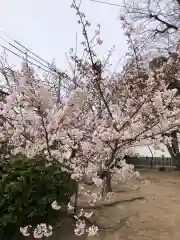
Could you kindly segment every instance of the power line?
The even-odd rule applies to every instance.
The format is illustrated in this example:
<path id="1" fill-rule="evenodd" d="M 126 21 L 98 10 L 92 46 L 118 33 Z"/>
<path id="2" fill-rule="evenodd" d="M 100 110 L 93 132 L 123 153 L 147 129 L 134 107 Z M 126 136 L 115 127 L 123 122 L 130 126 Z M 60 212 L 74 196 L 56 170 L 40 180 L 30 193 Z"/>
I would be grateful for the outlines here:
<path id="1" fill-rule="evenodd" d="M 104 1 L 94 0 L 89 0 L 89 1 L 98 3 L 103 4 L 114 6 L 119 7 L 124 7 L 122 5 L 108 2 Z"/>
<path id="2" fill-rule="evenodd" d="M 6 47 L 1 44 L 0 45 L 1 47 L 7 51 L 20 58 L 23 60 L 26 60 L 26 58 L 17 53 L 16 53 L 10 49 Z M 28 60 L 28 62 L 36 67 L 41 69 L 46 72 L 51 73 L 53 72 L 51 70 L 51 72 L 34 63 Z"/>
<path id="3" fill-rule="evenodd" d="M 49 74 L 55 73 L 56 74 L 57 74 L 59 80 L 58 81 L 58 91 L 57 96 L 58 94 L 58 100 L 60 96 L 59 90 L 60 84 L 63 88 L 70 89 L 64 81 L 62 81 L 62 78 L 66 78 L 66 80 L 70 80 L 71 79 L 66 73 L 59 70 L 47 61 L 40 57 L 35 53 L 31 50 L 26 47 L 18 41 L 14 39 L 8 34 L 4 31 L 0 29 L 0 32 L 4 34 L 7 38 L 12 41 L 17 45 L 20 46 L 18 47 L 16 46 L 9 41 L 0 36 L 0 40 L 1 39 L 14 49 L 15 49 L 19 52 L 17 53 L 15 52 L 11 49 L 1 44 L 0 45 L 3 49 L 9 52 L 23 60 L 27 61 L 32 65 L 44 71 Z M 34 56 L 33 58 L 32 56 L 28 54 L 28 52 Z M 38 60 L 34 58 L 35 57 L 39 59 Z M 21 49 L 20 48 L 20 47 L 23 48 L 23 50 Z M 30 58 L 30 60 L 28 59 L 26 58 Z M 47 66 L 45 65 L 46 63 L 47 65 Z M 35 60 L 35 64 L 34 62 Z M 64 82 L 64 84 L 62 83 Z"/>
<path id="4" fill-rule="evenodd" d="M 0 40 L 1 39 L 7 43 L 13 48 L 17 50 L 19 52 L 25 55 L 29 58 L 38 63 L 42 66 L 49 69 L 51 67 L 48 67 L 45 65 L 41 63 L 41 62 L 29 55 L 24 51 L 12 44 L 0 36 Z M 8 48 L 5 47 L 6 46 L 1 45 L 4 49 L 7 48 L 5 49 L 9 51 Z"/>
<path id="5" fill-rule="evenodd" d="M 47 61 L 40 57 L 35 53 L 26 47 L 18 41 L 14 39 L 8 34 L 4 31 L 0 29 L 1 34 L 2 33 L 12 41 L 14 42 L 25 50 L 26 50 L 26 54 L 28 52 L 35 56 L 35 57 L 39 59 L 48 65 L 51 66 L 51 64 Z M 9 43 L 7 40 L 5 41 Z"/>
<path id="6" fill-rule="evenodd" d="M 14 55 L 15 55 L 23 60 L 26 60 L 25 57 L 22 56 L 14 52 L 10 49 L 0 44 L 0 46 L 9 52 L 10 52 Z M 48 73 L 52 74 L 52 71 L 49 70 L 49 71 L 34 63 L 28 60 L 29 63 L 38 68 L 39 68 L 44 71 Z M 64 88 L 68 89 L 67 86 L 66 86 L 61 83 L 61 84 Z"/>
<path id="7" fill-rule="evenodd" d="M 0 35 L 0 39 L 1 39 L 7 43 L 12 47 L 18 51 L 18 52 L 23 53 L 27 57 L 39 64 L 42 66 L 37 66 L 40 68 L 46 68 L 51 71 L 58 74 L 62 74 L 61 73 L 56 67 L 52 67 L 52 64 L 51 64 L 47 61 L 40 57 L 35 53 L 26 47 L 18 41 L 14 39 L 4 31 L 0 29 L 1 34 L 2 33 L 12 41 L 19 46 L 25 50 L 23 50 L 8 41 L 1 36 Z M 36 66 L 38 65 L 37 64 L 34 64 L 31 60 L 31 63 L 28 59 L 29 63 L 30 63 Z M 7 51 L 8 49 L 8 51 L 11 49 L 6 48 Z M 33 58 L 30 54 L 31 54 L 34 56 Z M 38 58 L 38 60 L 34 58 L 35 57 Z M 16 56 L 20 54 L 15 54 Z M 5 48 L 4 46 L 1 47 Z M 9 51 L 12 52 L 13 54 L 13 51 Z M 47 65 L 47 66 L 45 65 L 46 63 Z M 28 52 L 30 53 L 29 55 Z M 47 70 L 46 71 L 47 73 Z"/>

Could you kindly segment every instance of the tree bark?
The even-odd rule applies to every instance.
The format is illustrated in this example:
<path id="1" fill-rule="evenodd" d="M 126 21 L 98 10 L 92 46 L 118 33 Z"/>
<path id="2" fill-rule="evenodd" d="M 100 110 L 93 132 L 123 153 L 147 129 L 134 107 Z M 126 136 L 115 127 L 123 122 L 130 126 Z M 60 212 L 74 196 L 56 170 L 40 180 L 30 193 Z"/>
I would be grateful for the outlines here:
<path id="1" fill-rule="evenodd" d="M 105 191 L 106 193 L 111 192 L 112 192 L 112 186 L 111 182 L 112 178 L 111 179 L 111 174 L 108 170 L 106 174 L 105 185 L 106 183 L 105 187 L 106 187 Z"/>
<path id="2" fill-rule="evenodd" d="M 180 169 L 180 157 L 179 146 L 177 132 L 176 130 L 174 131 L 172 131 L 171 134 L 171 144 L 168 144 L 166 145 L 169 153 L 172 159 L 173 163 L 179 171 Z"/>
<path id="3" fill-rule="evenodd" d="M 111 181 L 112 179 L 111 174 L 108 170 L 103 172 L 103 178 L 101 179 L 104 179 L 104 182 L 102 190 L 102 196 L 106 196 L 107 193 L 112 192 L 112 186 Z"/>
<path id="4" fill-rule="evenodd" d="M 178 170 L 180 170 L 180 154 L 178 154 L 172 157 L 172 159 L 173 165 L 177 167 L 175 168 Z"/>
<path id="5" fill-rule="evenodd" d="M 79 187 L 79 183 L 76 183 L 76 184 L 75 188 L 76 186 L 75 192 L 75 196 L 74 209 L 74 214 L 78 213 L 77 212 L 78 199 Z"/>

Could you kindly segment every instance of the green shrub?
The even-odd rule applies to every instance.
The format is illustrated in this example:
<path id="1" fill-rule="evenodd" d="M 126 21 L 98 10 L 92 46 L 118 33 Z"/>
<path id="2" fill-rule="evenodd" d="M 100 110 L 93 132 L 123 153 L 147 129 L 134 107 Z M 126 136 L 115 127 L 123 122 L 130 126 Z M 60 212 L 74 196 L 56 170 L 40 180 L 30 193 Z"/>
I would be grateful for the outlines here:
<path id="1" fill-rule="evenodd" d="M 11 239 L 19 230 L 19 228 L 28 225 L 36 226 L 35 225 L 43 222 L 49 224 L 55 223 L 60 216 L 59 211 L 53 210 L 50 204 L 55 200 L 61 205 L 67 205 L 72 194 L 73 194 L 74 184 L 71 179 L 69 174 L 61 171 L 60 167 L 57 165 L 45 166 L 45 160 L 38 158 L 29 160 L 23 156 L 17 156 L 12 158 L 9 162 L 1 162 L 0 165 L 0 239 L 7 240 Z"/>

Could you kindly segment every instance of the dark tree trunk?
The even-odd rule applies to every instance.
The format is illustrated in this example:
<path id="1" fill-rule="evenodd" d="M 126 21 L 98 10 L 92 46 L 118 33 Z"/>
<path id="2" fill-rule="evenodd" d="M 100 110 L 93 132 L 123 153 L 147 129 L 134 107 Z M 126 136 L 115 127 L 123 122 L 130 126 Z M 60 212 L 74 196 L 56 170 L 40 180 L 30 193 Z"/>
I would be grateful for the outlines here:
<path id="1" fill-rule="evenodd" d="M 179 146 L 177 132 L 176 130 L 174 131 L 172 131 L 171 134 L 171 144 L 168 144 L 166 145 L 169 153 L 172 159 L 174 166 L 176 166 L 177 169 L 180 170 L 180 157 Z"/>
<path id="2" fill-rule="evenodd" d="M 112 188 L 111 179 L 111 174 L 108 170 L 106 174 L 106 180 L 105 178 L 106 183 L 105 187 L 106 187 L 105 191 L 106 193 L 111 192 L 112 192 Z"/>
<path id="3" fill-rule="evenodd" d="M 77 212 L 78 200 L 79 186 L 79 185 L 77 182 L 75 188 L 76 188 L 75 191 L 75 196 L 74 209 L 74 214 L 78 213 Z"/>
<path id="4" fill-rule="evenodd" d="M 180 170 L 180 156 L 178 155 L 174 157 L 173 156 L 172 161 L 174 166 L 176 166 L 176 169 L 179 170 Z"/>
<path id="5" fill-rule="evenodd" d="M 101 175 L 101 177 L 104 181 L 104 182 L 102 190 L 102 195 L 103 197 L 106 196 L 107 193 L 112 192 L 112 188 L 111 179 L 112 181 L 111 177 L 111 173 L 108 171 L 104 171 L 103 174 L 103 178 Z"/>

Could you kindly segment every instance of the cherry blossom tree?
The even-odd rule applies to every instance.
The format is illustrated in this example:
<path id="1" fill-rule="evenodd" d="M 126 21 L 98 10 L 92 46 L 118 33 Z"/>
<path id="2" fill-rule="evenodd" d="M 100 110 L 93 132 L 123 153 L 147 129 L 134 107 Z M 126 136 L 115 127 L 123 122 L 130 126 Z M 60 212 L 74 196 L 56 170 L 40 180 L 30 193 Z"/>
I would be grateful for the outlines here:
<path id="1" fill-rule="evenodd" d="M 174 62 L 173 58 L 170 58 L 166 65 L 161 68 L 156 72 L 150 70 L 145 83 L 144 77 L 140 76 L 140 63 L 142 66 L 142 59 L 138 60 L 139 55 L 135 50 L 130 36 L 132 29 L 128 26 L 126 34 L 129 38 L 129 44 L 135 56 L 135 63 L 133 72 L 126 71 L 122 74 L 118 74 L 113 79 L 103 75 L 102 72 L 106 66 L 103 62 L 101 65 L 101 71 L 97 71 L 94 67 L 98 60 L 97 56 L 95 55 L 94 50 L 91 46 L 91 42 L 88 38 L 87 28 L 89 27 L 89 23 L 86 19 L 84 14 L 80 12 L 79 6 L 74 3 L 73 6 L 76 10 L 80 20 L 79 21 L 83 29 L 83 33 L 85 40 L 84 44 L 86 51 L 89 56 L 89 62 L 84 63 L 83 67 L 86 71 L 86 75 L 92 80 L 88 87 L 88 92 L 93 94 L 93 100 L 95 100 L 97 95 L 96 106 L 91 107 L 92 111 L 97 114 L 95 122 L 97 123 L 95 129 L 100 129 L 100 121 L 104 124 L 102 129 L 99 132 L 103 137 L 97 138 L 96 142 L 100 142 L 104 148 L 108 149 L 112 155 L 108 153 L 108 159 L 106 154 L 103 158 L 104 162 L 106 158 L 106 164 L 102 163 L 101 170 L 105 167 L 110 168 L 115 159 L 121 158 L 128 153 L 124 151 L 123 146 L 128 151 L 139 143 L 143 139 L 150 141 L 154 144 L 156 137 L 156 145 L 161 136 L 160 132 L 163 133 L 169 129 L 172 129 L 178 125 L 178 118 L 179 112 L 176 102 L 178 98 L 176 94 L 176 89 L 169 89 L 169 76 L 171 76 L 173 72 Z M 132 124 L 136 133 L 134 121 L 136 122 L 136 126 L 140 128 L 137 136 L 132 137 L 133 133 Z M 108 179 L 106 171 L 100 171 L 100 175 L 104 177 L 106 180 Z M 123 132 L 129 133 L 129 139 L 127 135 L 124 140 Z M 169 108 L 169 105 L 174 106 L 173 110 Z M 107 138 L 104 138 L 104 130 Z M 103 122 L 103 117 L 105 117 L 105 122 Z M 107 182 L 106 186 L 111 186 Z M 87 67 L 89 63 L 89 72 Z M 157 133 L 154 134 L 155 128 Z M 147 109 L 148 113 L 144 113 Z M 121 147 L 119 149 L 119 143 Z M 113 139 L 113 134 L 115 135 Z"/>
<path id="2" fill-rule="evenodd" d="M 120 19 L 124 19 L 128 22 L 130 22 L 134 29 L 136 29 L 135 33 L 136 37 L 140 39 L 142 43 L 146 48 L 149 52 L 153 52 L 152 56 L 156 54 L 166 54 L 170 52 L 174 51 L 176 41 L 179 37 L 179 20 L 180 0 L 159 1 L 161 0 L 149 1 L 144 0 L 142 1 L 124 1 L 123 7 L 120 10 L 121 14 Z"/>
<path id="3" fill-rule="evenodd" d="M 180 85 L 179 80 L 179 40 L 173 42 L 173 46 L 175 46 L 174 52 L 169 52 L 169 56 L 165 55 L 160 55 L 158 49 L 156 49 L 159 56 L 152 59 L 150 59 L 148 54 L 146 54 L 147 46 L 145 42 L 145 44 L 137 37 L 136 33 L 136 29 L 132 29 L 132 24 L 128 21 L 126 17 L 121 17 L 122 25 L 125 30 L 125 33 L 128 38 L 128 42 L 131 43 L 131 54 L 129 54 L 129 61 L 126 66 L 126 70 L 131 73 L 135 71 L 142 79 L 141 83 L 147 81 L 148 77 L 148 71 L 150 71 L 154 74 L 156 74 L 165 70 L 161 70 L 166 68 L 166 83 L 169 89 L 177 89 L 176 98 L 179 94 Z M 171 157 L 176 168 L 179 169 L 180 164 L 179 163 L 180 159 L 179 150 L 179 125 L 170 133 L 166 133 L 161 136 L 166 139 L 164 143 Z M 178 104 L 174 105 L 172 103 L 171 108 L 171 112 L 173 107 L 177 108 L 179 105 Z M 136 81 L 133 81 L 133 84 L 137 86 Z M 141 84 L 141 88 L 144 88 L 143 84 Z M 165 50 L 164 49 L 161 45 L 161 50 Z M 177 100 L 178 102 L 178 97 Z"/>
<path id="4" fill-rule="evenodd" d="M 112 76 L 106 75 L 107 59 L 101 62 L 95 52 L 95 46 L 103 44 L 103 40 L 100 37 L 100 25 L 95 32 L 95 36 L 89 41 L 88 32 L 89 22 L 78 6 L 74 0 L 72 6 L 76 11 L 79 18 L 78 22 L 83 30 L 84 41 L 82 43 L 86 57 L 80 58 L 71 50 L 71 59 L 75 67 L 73 76 L 67 81 L 66 90 L 61 91 L 61 96 L 58 100 L 51 87 L 39 80 L 30 66 L 25 62 L 22 67 L 22 71 L 16 73 L 16 81 L 10 87 L 5 102 L 1 102 L 1 113 L 0 140 L 7 142 L 12 154 L 22 153 L 30 159 L 40 154 L 47 160 L 47 165 L 54 163 L 60 165 L 62 170 L 70 173 L 72 179 L 76 179 L 77 185 L 75 206 L 68 205 L 71 210 L 75 207 L 73 215 L 77 221 L 75 232 L 79 236 L 87 232 L 91 236 L 97 232 L 97 226 L 86 227 L 86 221 L 92 214 L 85 213 L 83 209 L 78 213 L 76 209 L 79 183 L 93 183 L 100 188 L 100 193 L 87 192 L 85 187 L 84 192 L 93 198 L 88 202 L 93 205 L 99 198 L 107 196 L 107 192 L 112 192 L 111 180 L 114 174 L 118 175 L 120 182 L 139 175 L 134 169 L 133 165 L 129 165 L 125 162 L 124 157 L 133 153 L 135 147 L 148 144 L 159 145 L 161 141 L 165 141 L 163 135 L 175 129 L 179 124 L 180 109 L 178 108 L 179 100 L 176 89 L 169 89 L 168 77 L 172 68 L 172 58 L 158 72 L 150 71 L 146 81 L 140 76 L 137 68 L 132 72 L 124 71 Z M 49 236 L 52 230 L 51 226 L 40 223 L 34 231 L 34 236 Z M 31 226 L 20 229 L 24 235 L 28 236 Z M 58 210 L 62 207 L 54 202 L 51 207 Z"/>

